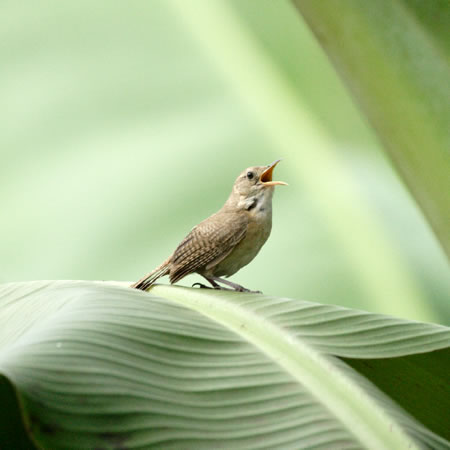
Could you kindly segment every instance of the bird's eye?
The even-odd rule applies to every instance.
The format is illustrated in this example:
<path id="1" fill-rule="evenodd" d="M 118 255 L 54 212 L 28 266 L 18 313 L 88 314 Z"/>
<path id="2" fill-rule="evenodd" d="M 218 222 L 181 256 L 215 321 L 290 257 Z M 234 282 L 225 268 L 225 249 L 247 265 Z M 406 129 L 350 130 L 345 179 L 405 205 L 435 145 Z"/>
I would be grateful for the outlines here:
<path id="1" fill-rule="evenodd" d="M 249 180 L 253 179 L 254 175 L 254 173 L 250 171 L 248 172 L 247 173 L 247 177 Z"/>

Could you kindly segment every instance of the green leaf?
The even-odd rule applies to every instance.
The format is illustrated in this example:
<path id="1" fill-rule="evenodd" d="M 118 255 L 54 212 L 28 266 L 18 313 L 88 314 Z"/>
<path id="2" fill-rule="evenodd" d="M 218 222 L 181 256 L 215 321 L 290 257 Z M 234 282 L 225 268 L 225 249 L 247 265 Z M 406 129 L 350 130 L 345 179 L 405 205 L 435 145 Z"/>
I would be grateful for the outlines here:
<path id="1" fill-rule="evenodd" d="M 450 96 L 450 42 L 449 38 L 450 20 L 450 9 L 447 1 L 428 2 L 393 0 L 379 0 L 375 2 L 330 0 L 325 2 L 310 0 L 293 0 L 301 12 L 374 127 L 403 179 L 428 218 L 446 252 L 450 257 L 450 206 L 448 193 L 450 189 L 450 136 L 449 132 L 450 114 L 449 102 Z"/>
<path id="2" fill-rule="evenodd" d="M 134 448 L 151 446 L 169 448 L 260 448 L 265 447 L 412 448 L 424 445 L 435 448 L 450 448 L 442 421 L 430 419 L 426 427 L 414 418 L 417 408 L 424 407 L 433 418 L 445 415 L 444 402 L 433 396 L 445 394 L 445 385 L 429 398 L 419 397 L 425 404 L 413 406 L 400 395 L 394 401 L 381 391 L 387 373 L 395 367 L 396 380 L 409 380 L 412 356 L 417 369 L 413 380 L 422 383 L 440 382 L 446 361 L 438 357 L 429 368 L 430 355 L 449 351 L 450 329 L 441 326 L 401 320 L 332 306 L 260 295 L 210 291 L 156 285 L 149 294 L 113 284 L 89 282 L 35 282 L 10 284 L 0 286 L 0 372 L 16 390 L 18 400 L 9 395 L 7 407 L 21 408 L 25 427 L 38 445 L 48 448 Z M 369 369 L 379 361 L 383 363 L 381 371 Z M 355 361 L 368 363 L 369 370 L 359 368 Z"/>

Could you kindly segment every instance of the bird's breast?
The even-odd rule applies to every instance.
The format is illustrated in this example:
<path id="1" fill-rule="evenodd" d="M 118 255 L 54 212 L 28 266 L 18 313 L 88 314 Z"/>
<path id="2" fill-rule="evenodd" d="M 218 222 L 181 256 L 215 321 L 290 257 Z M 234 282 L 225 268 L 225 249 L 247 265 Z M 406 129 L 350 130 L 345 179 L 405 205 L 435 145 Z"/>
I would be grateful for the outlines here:
<path id="1" fill-rule="evenodd" d="M 217 265 L 213 270 L 215 276 L 230 276 L 252 261 L 267 240 L 271 232 L 272 220 L 271 211 L 260 211 L 256 214 L 249 214 L 249 221 L 245 236 L 235 247 L 228 256 Z"/>

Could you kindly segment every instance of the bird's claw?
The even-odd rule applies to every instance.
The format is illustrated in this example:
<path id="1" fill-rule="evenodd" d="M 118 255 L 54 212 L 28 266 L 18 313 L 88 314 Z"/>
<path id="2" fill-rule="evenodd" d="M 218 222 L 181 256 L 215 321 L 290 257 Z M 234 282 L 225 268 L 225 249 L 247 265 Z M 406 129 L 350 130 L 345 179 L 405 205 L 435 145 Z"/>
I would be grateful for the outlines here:
<path id="1" fill-rule="evenodd" d="M 197 282 L 193 284 L 192 283 L 192 287 L 194 287 L 198 285 L 200 287 L 198 288 L 205 289 L 212 289 L 212 288 L 201 283 Z"/>
<path id="2" fill-rule="evenodd" d="M 245 288 L 241 288 L 243 289 L 237 289 L 238 292 L 242 292 L 258 294 L 262 294 L 262 291 L 256 290 L 252 290 Z"/>
<path id="3" fill-rule="evenodd" d="M 228 288 L 218 285 L 212 287 L 208 286 L 205 285 L 199 282 L 195 282 L 197 283 L 192 284 L 192 287 L 198 286 L 199 288 L 204 289 L 226 290 L 232 291 L 243 292 L 262 294 L 262 291 L 255 291 L 245 288 L 241 286 L 234 288 Z"/>

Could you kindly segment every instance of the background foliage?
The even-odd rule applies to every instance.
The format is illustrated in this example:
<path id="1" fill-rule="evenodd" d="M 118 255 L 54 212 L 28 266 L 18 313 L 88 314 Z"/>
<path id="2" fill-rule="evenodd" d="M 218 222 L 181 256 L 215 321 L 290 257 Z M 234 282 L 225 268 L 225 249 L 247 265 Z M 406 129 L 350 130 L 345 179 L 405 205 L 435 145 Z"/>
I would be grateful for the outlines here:
<path id="1" fill-rule="evenodd" d="M 422 215 L 392 169 L 368 125 L 352 103 L 337 75 L 294 7 L 288 2 L 255 1 L 198 2 L 199 9 L 186 9 L 183 2 L 59 2 L 52 0 L 36 2 L 26 8 L 19 2 L 2 2 L 0 53 L 0 106 L 2 163 L 0 167 L 2 218 L 0 225 L 0 282 L 37 279 L 136 279 L 162 261 L 191 227 L 219 208 L 227 196 L 234 178 L 245 167 L 285 158 L 276 170 L 278 177 L 291 185 L 278 191 L 274 200 L 274 225 L 272 236 L 256 260 L 234 277 L 235 281 L 271 294 L 331 303 L 440 323 L 450 323 L 448 263 Z M 191 276 L 180 284 L 190 285 L 197 279 Z"/>

